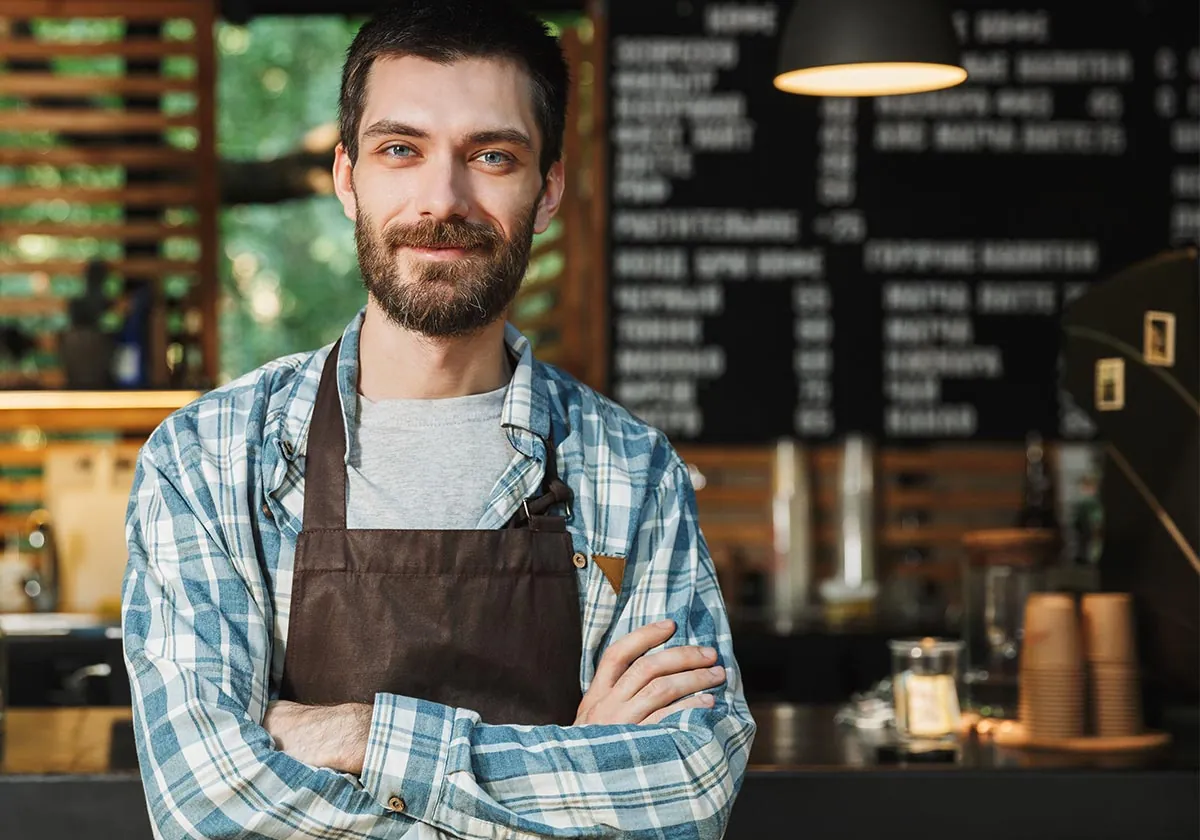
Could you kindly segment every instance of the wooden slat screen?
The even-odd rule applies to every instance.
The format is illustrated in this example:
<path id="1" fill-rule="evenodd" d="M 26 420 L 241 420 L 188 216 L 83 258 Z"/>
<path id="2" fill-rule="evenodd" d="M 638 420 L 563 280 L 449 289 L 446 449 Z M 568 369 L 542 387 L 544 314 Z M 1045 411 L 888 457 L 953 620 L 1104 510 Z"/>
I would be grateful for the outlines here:
<path id="1" fill-rule="evenodd" d="M 511 320 L 532 340 L 540 359 L 560 366 L 591 385 L 601 384 L 596 374 L 597 357 L 590 351 L 605 323 L 605 311 L 591 308 L 591 290 L 599 283 L 604 261 L 600 250 L 603 221 L 596 208 L 596 170 L 600 156 L 597 111 L 600 101 L 597 69 L 603 42 L 597 38 L 589 23 L 565 30 L 560 38 L 572 77 L 564 144 L 564 159 L 567 173 L 566 188 L 553 235 L 539 242 L 531 258 L 529 273 L 510 314 Z"/>
<path id="2" fill-rule="evenodd" d="M 215 382 L 217 371 L 217 218 L 219 202 L 214 115 L 215 73 L 213 35 L 216 0 L 5 0 L 0 5 L 0 325 L 34 339 L 36 350 L 15 362 L 0 351 L 0 388 L 55 388 L 65 384 L 58 353 L 58 335 L 68 324 L 67 301 L 83 292 L 83 277 L 90 261 L 101 260 L 108 271 L 107 292 L 114 299 L 132 284 L 149 284 L 155 298 L 149 388 L 202 387 Z M 119 312 L 110 312 L 109 328 L 119 322 Z"/>

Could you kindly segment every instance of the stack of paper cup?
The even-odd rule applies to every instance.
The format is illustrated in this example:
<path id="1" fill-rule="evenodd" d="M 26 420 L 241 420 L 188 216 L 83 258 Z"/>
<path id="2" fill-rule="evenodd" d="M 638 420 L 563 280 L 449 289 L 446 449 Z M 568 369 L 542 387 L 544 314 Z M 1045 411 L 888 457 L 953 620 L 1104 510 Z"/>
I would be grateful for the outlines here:
<path id="1" fill-rule="evenodd" d="M 1020 715 L 1030 735 L 1035 738 L 1058 739 L 1078 737 L 1083 734 L 1085 718 L 1082 642 L 1074 597 L 1069 595 L 1053 593 L 1032 593 L 1026 601 L 1020 671 Z"/>
<path id="2" fill-rule="evenodd" d="M 1115 737 L 1136 735 L 1142 733 L 1142 713 L 1131 599 L 1127 593 L 1096 593 L 1083 596 L 1081 610 L 1085 651 L 1089 669 L 1091 702 L 1096 734 L 1102 737 Z"/>

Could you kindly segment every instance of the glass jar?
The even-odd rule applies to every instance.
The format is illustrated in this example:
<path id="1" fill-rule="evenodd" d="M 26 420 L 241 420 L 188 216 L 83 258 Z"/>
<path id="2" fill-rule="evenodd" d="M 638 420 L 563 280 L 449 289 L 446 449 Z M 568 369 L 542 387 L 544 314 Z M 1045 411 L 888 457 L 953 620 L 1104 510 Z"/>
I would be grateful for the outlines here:
<path id="1" fill-rule="evenodd" d="M 1059 541 L 1057 532 L 1049 529 L 1016 528 L 968 532 L 963 538 L 965 562 L 961 573 L 963 613 L 962 635 L 966 646 L 966 659 L 963 676 L 965 705 L 985 717 L 1013 717 L 1017 716 L 1019 663 L 1022 640 L 1025 602 L 1031 593 L 1044 589 L 1046 570 L 1057 556 Z"/>
<path id="2" fill-rule="evenodd" d="M 959 669 L 964 643 L 958 640 L 926 638 L 891 640 L 893 696 L 896 734 L 902 742 L 952 742 L 957 740 L 960 728 Z"/>

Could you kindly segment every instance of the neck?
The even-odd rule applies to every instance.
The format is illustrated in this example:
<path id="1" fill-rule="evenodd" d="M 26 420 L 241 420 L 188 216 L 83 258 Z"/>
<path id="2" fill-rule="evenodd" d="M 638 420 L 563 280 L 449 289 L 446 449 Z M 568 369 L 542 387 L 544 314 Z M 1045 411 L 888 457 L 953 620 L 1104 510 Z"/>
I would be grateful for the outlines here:
<path id="1" fill-rule="evenodd" d="M 503 317 L 472 335 L 443 339 L 435 339 L 406 330 L 388 321 L 374 301 L 369 299 L 360 336 L 359 361 L 359 392 L 370 401 L 402 399 L 442 399 L 485 393 L 502 387 L 510 376 L 504 333 L 505 323 Z"/>

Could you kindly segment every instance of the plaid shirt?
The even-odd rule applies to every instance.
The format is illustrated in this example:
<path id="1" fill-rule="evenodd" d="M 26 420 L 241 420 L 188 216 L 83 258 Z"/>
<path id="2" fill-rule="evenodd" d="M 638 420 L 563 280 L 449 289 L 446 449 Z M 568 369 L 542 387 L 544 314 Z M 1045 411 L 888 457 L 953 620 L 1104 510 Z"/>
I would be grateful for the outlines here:
<path id="1" fill-rule="evenodd" d="M 153 434 L 141 452 L 126 524 L 130 558 L 123 589 L 123 646 L 133 688 L 135 731 L 151 819 L 159 837 L 316 838 L 454 837 L 459 838 L 596 837 L 720 838 L 740 786 L 755 728 L 743 695 L 724 604 L 702 534 L 687 469 L 662 435 L 555 368 L 535 361 L 527 341 L 510 325 L 505 338 L 518 360 L 501 416 L 513 447 L 522 454 L 498 483 L 478 528 L 500 528 L 540 486 L 547 436 L 553 433 L 561 476 L 576 494 L 569 528 L 576 552 L 626 558 L 624 581 L 618 595 L 595 562 L 578 571 L 584 643 L 578 678 L 585 691 L 606 645 L 639 627 L 669 617 L 679 628 L 668 644 L 713 645 L 729 675 L 712 708 L 678 712 L 657 725 L 528 726 L 483 724 L 474 712 L 407 696 L 377 694 L 362 777 L 305 765 L 277 749 L 262 724 L 268 702 L 277 698 L 287 637 L 295 546 L 302 518 L 306 442 L 321 370 L 330 348 L 275 361 L 173 413 Z M 348 438 L 355 425 L 359 314 L 344 332 L 337 373 Z M 403 814 L 386 809 L 394 795 L 405 801 Z"/>

